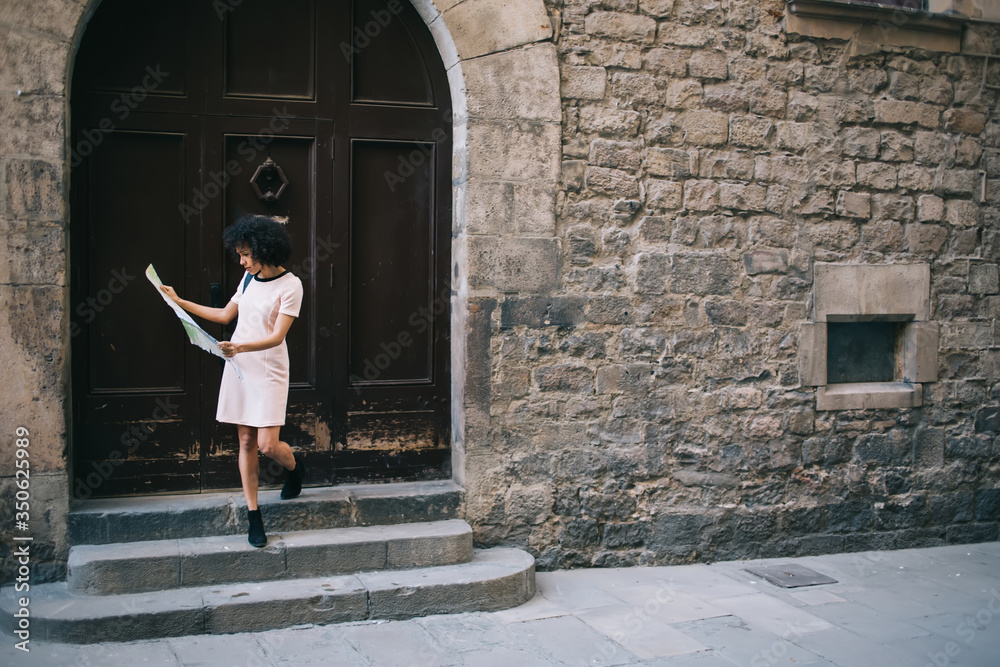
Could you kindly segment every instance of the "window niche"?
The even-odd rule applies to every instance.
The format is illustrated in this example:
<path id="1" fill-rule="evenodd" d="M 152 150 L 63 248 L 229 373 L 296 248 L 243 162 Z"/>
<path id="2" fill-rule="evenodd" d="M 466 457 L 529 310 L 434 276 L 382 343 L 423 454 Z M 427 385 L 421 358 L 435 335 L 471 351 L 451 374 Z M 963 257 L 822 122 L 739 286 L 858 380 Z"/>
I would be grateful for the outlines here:
<path id="1" fill-rule="evenodd" d="M 851 265 L 818 263 L 814 266 L 813 321 L 800 327 L 800 378 L 803 386 L 817 386 L 817 410 L 918 407 L 922 402 L 922 383 L 937 381 L 938 324 L 929 321 L 930 270 L 927 264 L 891 265 Z"/>

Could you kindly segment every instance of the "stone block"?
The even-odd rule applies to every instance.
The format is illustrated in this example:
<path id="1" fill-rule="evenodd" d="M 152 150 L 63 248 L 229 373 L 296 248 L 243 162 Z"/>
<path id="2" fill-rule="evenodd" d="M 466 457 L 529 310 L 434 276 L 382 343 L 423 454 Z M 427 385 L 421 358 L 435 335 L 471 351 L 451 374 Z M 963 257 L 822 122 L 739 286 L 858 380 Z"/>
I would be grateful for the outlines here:
<path id="1" fill-rule="evenodd" d="M 468 133 L 469 176 L 492 180 L 539 181 L 553 184 L 559 179 L 561 146 L 560 128 L 558 124 L 521 124 L 510 121 L 501 122 L 469 121 Z"/>
<path id="2" fill-rule="evenodd" d="M 592 166 L 607 167 L 632 171 L 638 169 L 640 164 L 641 148 L 639 142 L 630 142 L 614 141 L 603 139 L 597 139 L 591 142 L 589 162 Z"/>
<path id="3" fill-rule="evenodd" d="M 704 106 L 712 110 L 733 113 L 746 113 L 749 108 L 749 96 L 745 89 L 729 84 L 707 84 L 703 86 L 704 92 Z"/>
<path id="4" fill-rule="evenodd" d="M 64 474 L 66 467 L 65 375 L 68 371 L 64 347 L 68 346 L 65 298 L 65 288 L 60 286 L 0 285 L 0 311 L 6 314 L 0 326 L 0 364 L 15 381 L 11 381 L 0 395 L 0 426 L 12 435 L 18 426 L 28 426 L 31 433 L 31 478 L 49 473 Z M 0 443 L 0 475 L 13 477 L 15 468 L 14 441 L 12 436 Z"/>
<path id="5" fill-rule="evenodd" d="M 730 118 L 729 129 L 729 140 L 732 144 L 743 147 L 758 148 L 766 146 L 773 128 L 773 123 L 770 119 L 753 116 L 740 116 L 734 115 Z"/>
<path id="6" fill-rule="evenodd" d="M 642 47 L 638 44 L 622 42 L 600 41 L 593 44 L 590 63 L 608 67 L 613 67 L 625 69 L 637 70 L 642 67 Z"/>
<path id="7" fill-rule="evenodd" d="M 943 117 L 945 131 L 978 136 L 985 130 L 986 119 L 986 115 L 980 112 L 965 108 L 953 108 L 944 112 Z"/>
<path id="8" fill-rule="evenodd" d="M 567 231 L 567 240 L 569 253 L 572 265 L 585 266 L 591 264 L 592 260 L 597 254 L 596 236 L 592 227 L 587 224 L 583 224 L 570 227 Z"/>
<path id="9" fill-rule="evenodd" d="M 646 172 L 653 176 L 660 176 L 675 179 L 682 179 L 698 173 L 698 153 L 694 151 L 687 151 L 663 148 L 648 148 L 646 151 L 644 167 Z"/>
<path id="10" fill-rule="evenodd" d="M 596 393 L 601 394 L 635 394 L 648 392 L 651 384 L 652 368 L 649 364 L 616 364 L 598 367 L 596 375 Z"/>
<path id="11" fill-rule="evenodd" d="M 698 81 L 689 79 L 671 82 L 667 88 L 665 95 L 665 104 L 668 109 L 689 109 L 699 107 L 703 101 L 704 91 L 702 84 Z"/>
<path id="12" fill-rule="evenodd" d="M 673 48 L 652 48 L 643 57 L 643 63 L 648 71 L 663 75 L 679 78 L 686 76 L 689 56 L 689 52 L 683 49 Z"/>
<path id="13" fill-rule="evenodd" d="M 65 285 L 65 230 L 59 225 L 39 223 L 11 223 L 5 233 L 6 243 L 0 245 L 0 284 L 37 285 Z"/>
<path id="14" fill-rule="evenodd" d="M 879 130 L 870 128 L 848 127 L 843 130 L 843 155 L 849 157 L 875 159 L 878 155 L 881 137 Z"/>
<path id="15" fill-rule="evenodd" d="M 866 219 L 871 217 L 871 194 L 846 191 L 840 191 L 837 196 L 836 213 L 841 216 Z"/>
<path id="16" fill-rule="evenodd" d="M 878 156 L 879 160 L 891 162 L 901 162 L 912 161 L 914 158 L 914 144 L 912 139 L 908 136 L 902 133 L 895 131 L 882 131 L 880 138 L 880 148 Z"/>
<path id="17" fill-rule="evenodd" d="M 724 80 L 728 78 L 728 56 L 724 53 L 709 51 L 696 51 L 691 54 L 688 64 L 688 71 L 690 76 L 694 78 Z"/>
<path id="18" fill-rule="evenodd" d="M 589 167 L 586 172 L 585 183 L 588 188 L 597 192 L 622 198 L 634 199 L 638 197 L 639 191 L 637 179 L 629 173 L 620 170 L 601 167 Z"/>
<path id="19" fill-rule="evenodd" d="M 704 179 L 730 179 L 744 181 L 749 181 L 753 179 L 755 167 L 755 159 L 749 152 L 731 151 L 724 151 L 708 149 L 699 151 L 700 165 L 698 175 Z"/>
<path id="20" fill-rule="evenodd" d="M 921 195 L 917 201 L 917 217 L 920 222 L 936 222 L 941 220 L 944 215 L 944 200 L 934 195 Z"/>
<path id="21" fill-rule="evenodd" d="M 743 261 L 747 275 L 755 275 L 769 273 L 785 273 L 788 269 L 788 251 L 783 249 L 775 250 L 757 250 L 743 255 Z"/>
<path id="22" fill-rule="evenodd" d="M 470 115 L 491 119 L 531 119 L 557 122 L 561 120 L 560 97 L 554 93 L 552 82 L 560 77 L 555 44 L 545 43 L 530 46 L 526 48 L 496 53 L 464 61 L 462 70 L 468 95 L 468 110 Z"/>
<path id="23" fill-rule="evenodd" d="M 873 162 L 871 163 L 865 163 L 857 165 L 857 180 L 858 184 L 869 188 L 881 190 L 891 190 L 897 188 L 898 176 L 898 172 L 895 166 L 883 163 Z"/>
<path id="24" fill-rule="evenodd" d="M 646 208 L 657 213 L 681 208 L 683 200 L 683 187 L 680 182 L 657 179 L 649 179 L 644 182 L 646 193 Z"/>
<path id="25" fill-rule="evenodd" d="M 632 105 L 639 104 L 661 106 L 663 94 L 658 87 L 655 78 L 648 74 L 636 72 L 615 72 L 612 77 L 612 97 L 617 104 Z"/>
<path id="26" fill-rule="evenodd" d="M 979 206 L 974 202 L 966 200 L 950 200 L 946 202 L 945 211 L 945 218 L 948 223 L 955 227 L 975 227 L 979 225 Z"/>
<path id="27" fill-rule="evenodd" d="M 60 165 L 42 160 L 26 158 L 11 158 L 2 164 L 3 176 L 3 199 L 4 213 L 7 219 L 28 220 L 59 221 L 64 219 L 65 190 L 63 180 L 63 171 Z"/>
<path id="28" fill-rule="evenodd" d="M 562 172 L 559 181 L 564 186 L 571 192 L 578 192 L 583 189 L 586 182 L 587 168 L 587 162 L 584 160 L 563 160 L 562 167 Z"/>
<path id="29" fill-rule="evenodd" d="M 472 236 L 467 239 L 468 252 L 469 282 L 472 289 L 493 288 L 503 292 L 542 292 L 557 288 L 559 283 L 560 259 L 561 254 L 559 240 L 552 238 L 506 238 L 491 236 Z"/>
<path id="30" fill-rule="evenodd" d="M 670 269 L 670 292 L 677 294 L 722 295 L 731 294 L 737 282 L 733 262 L 721 254 L 703 253 L 705 254 L 673 254 Z"/>
<path id="31" fill-rule="evenodd" d="M 596 297 L 589 300 L 586 315 L 586 321 L 597 324 L 628 324 L 634 320 L 634 316 L 631 312 L 631 304 L 629 298 L 614 296 L 605 296 L 603 297 Z M 603 356 L 603 338 L 599 349 L 593 356 Z"/>
<path id="32" fill-rule="evenodd" d="M 552 25 L 543 4 L 526 0 L 514 0 L 510 2 L 500 2 L 496 0 L 467 0 L 442 11 L 442 17 L 451 35 L 458 53 L 464 61 L 488 54 L 509 50 L 516 47 L 546 40 L 552 38 Z M 490 30 L 483 30 L 483 26 L 490 26 Z"/>
<path id="33" fill-rule="evenodd" d="M 888 194 L 877 194 L 872 196 L 872 217 L 876 220 L 888 220 L 908 221 L 913 219 L 915 214 L 915 207 L 913 198 Z"/>
<path id="34" fill-rule="evenodd" d="M 0 155 L 29 154 L 42 158 L 61 161 L 65 148 L 62 141 L 62 132 L 53 131 L 53 128 L 62 128 L 65 111 L 65 99 L 57 96 L 24 96 L 2 95 L 0 99 L 0 126 L 4 127 L 4 132 L 0 134 Z"/>
<path id="35" fill-rule="evenodd" d="M 580 130 L 584 132 L 595 133 L 608 137 L 622 138 L 635 136 L 638 132 L 640 124 L 640 114 L 634 111 L 613 109 L 596 106 L 585 106 L 580 108 Z"/>
<path id="36" fill-rule="evenodd" d="M 506 298 L 501 305 L 501 314 L 500 325 L 503 330 L 519 326 L 526 326 L 530 328 L 541 328 L 547 326 L 571 327 L 584 322 L 585 298 L 577 296 L 551 296 L 547 297 L 520 296 Z"/>
<path id="37" fill-rule="evenodd" d="M 976 521 L 1000 521 L 1000 488 L 981 488 L 974 491 L 974 504 Z"/>
<path id="38" fill-rule="evenodd" d="M 745 185 L 729 183 L 720 183 L 720 207 L 743 211 L 766 211 L 766 201 L 767 189 L 758 185 Z"/>
<path id="39" fill-rule="evenodd" d="M 974 421 L 976 433 L 981 433 L 985 432 L 994 433 L 1000 431 L 1000 409 L 996 406 L 990 406 L 981 408 L 976 411 Z"/>
<path id="40" fill-rule="evenodd" d="M 928 264 L 895 264 L 861 265 L 822 263 L 818 262 L 814 265 L 815 287 L 815 322 L 826 322 L 828 314 L 837 315 L 859 315 L 912 314 L 917 321 L 929 321 L 930 268 Z"/>
<path id="41" fill-rule="evenodd" d="M 804 386 L 823 386 L 827 384 L 827 361 L 826 357 L 827 343 L 827 328 L 825 323 L 802 323 L 799 327 L 799 382 Z"/>
<path id="42" fill-rule="evenodd" d="M 906 229 L 907 240 L 909 251 L 916 254 L 938 254 L 947 242 L 948 232 L 944 227 L 938 225 L 920 224 L 909 224 Z"/>
<path id="43" fill-rule="evenodd" d="M 0 29 L 0 42 L 4 47 L 0 52 L 0 70 L 3 74 L 0 86 L 9 94 L 18 89 L 24 94 L 62 97 L 65 92 L 66 65 L 70 42 L 47 39 L 27 31 L 14 30 L 11 23 L 5 23 Z M 9 17 L 9 9 L 5 14 Z"/>
<path id="44" fill-rule="evenodd" d="M 689 210 L 698 211 L 712 211 L 718 207 L 720 190 L 719 184 L 712 180 L 689 180 L 684 182 L 684 207 Z"/>
<path id="45" fill-rule="evenodd" d="M 674 6 L 675 0 L 639 0 L 639 9 L 644 13 L 656 17 L 664 18 L 670 15 Z"/>
<path id="46" fill-rule="evenodd" d="M 666 285 L 669 262 L 668 255 L 656 253 L 641 253 L 636 256 L 636 291 L 641 294 L 663 294 L 666 290 Z"/>
<path id="47" fill-rule="evenodd" d="M 928 191 L 934 189 L 935 175 L 935 170 L 930 168 L 924 168 L 911 164 L 908 163 L 899 165 L 898 178 L 898 183 L 899 187 L 914 191 Z"/>
<path id="48" fill-rule="evenodd" d="M 788 94 L 784 91 L 778 90 L 770 86 L 756 86 L 750 92 L 750 100 L 749 111 L 754 114 L 779 118 L 783 118 L 786 110 Z"/>
<path id="49" fill-rule="evenodd" d="M 723 301 L 704 301 L 704 309 L 710 323 L 714 325 L 729 326 L 745 326 L 748 320 L 746 309 L 739 301 L 731 300 Z M 730 405 L 726 407 L 734 407 L 736 406 Z"/>
<path id="50" fill-rule="evenodd" d="M 969 268 L 969 285 L 968 290 L 970 294 L 976 294 L 980 295 L 991 294 L 997 294 L 1000 290 L 1000 267 L 996 264 L 972 264 Z"/>
<path id="51" fill-rule="evenodd" d="M 565 99 L 600 100 L 605 97 L 607 86 L 607 76 L 604 67 L 586 66 L 562 66 L 561 71 L 561 96 Z"/>
<path id="52" fill-rule="evenodd" d="M 901 125 L 907 126 L 916 125 L 931 129 L 938 129 L 941 112 L 941 108 L 933 105 L 895 100 L 876 100 L 875 105 L 875 122 L 880 124 Z"/>
<path id="53" fill-rule="evenodd" d="M 687 144 L 698 146 L 708 146 L 723 145 L 728 142 L 728 135 L 729 115 L 719 112 L 691 110 L 681 115 L 680 124 L 684 132 L 684 139 Z"/>
<path id="54" fill-rule="evenodd" d="M 657 24 L 655 20 L 646 16 L 616 12 L 597 11 L 587 15 L 585 22 L 585 29 L 587 33 L 592 35 L 616 40 L 637 42 L 647 44 L 652 43 L 655 37 Z"/>
<path id="55" fill-rule="evenodd" d="M 589 394 L 593 391 L 593 372 L 589 367 L 570 364 L 556 364 L 558 365 L 536 367 L 533 374 L 536 383 L 540 391 L 566 391 Z"/>
<path id="56" fill-rule="evenodd" d="M 940 174 L 940 183 L 934 188 L 936 193 L 940 194 L 942 192 L 947 195 L 962 196 L 966 197 L 979 196 L 981 181 L 977 171 L 969 169 L 945 169 Z"/>

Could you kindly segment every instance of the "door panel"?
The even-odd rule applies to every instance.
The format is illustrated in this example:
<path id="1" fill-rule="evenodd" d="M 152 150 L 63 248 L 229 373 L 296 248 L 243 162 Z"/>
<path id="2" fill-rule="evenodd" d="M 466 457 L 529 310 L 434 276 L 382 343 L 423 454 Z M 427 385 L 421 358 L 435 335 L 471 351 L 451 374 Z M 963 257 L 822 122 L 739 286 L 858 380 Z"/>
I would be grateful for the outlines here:
<path id="1" fill-rule="evenodd" d="M 397 12 L 404 6 L 403 0 L 358 0 L 354 14 L 351 46 L 353 53 L 353 101 L 360 102 L 430 105 L 434 103 L 433 89 L 424 56 L 410 28 Z M 393 72 L 393 76 L 386 76 L 386 72 Z"/>
<path id="2" fill-rule="evenodd" d="M 238 10 L 230 13 L 226 19 L 225 90 L 226 96 L 258 97 L 270 99 L 289 98 L 315 99 L 315 1 L 276 3 L 272 0 L 242 0 Z"/>
<path id="3" fill-rule="evenodd" d="M 352 167 L 351 255 L 350 354 L 351 387 L 385 385 L 433 381 L 432 332 L 434 274 L 431 193 L 433 189 L 433 144 L 354 140 L 353 144 Z"/>
<path id="4" fill-rule="evenodd" d="M 141 272 L 150 261 L 184 298 L 223 306 L 235 291 L 244 271 L 222 247 L 222 231 L 243 213 L 287 216 L 294 252 L 286 266 L 303 281 L 303 307 L 288 336 L 291 376 L 286 422 L 280 436 L 307 460 L 307 485 L 401 479 L 441 478 L 450 474 L 450 356 L 449 345 L 451 178 L 451 119 L 447 77 L 429 32 L 412 6 L 400 0 L 359 0 L 336 2 L 252 0 L 226 4 L 191 0 L 156 5 L 132 0 L 103 0 L 87 28 L 74 71 L 71 260 L 74 494 L 79 497 L 239 488 L 236 428 L 214 421 L 222 362 L 189 344 L 174 315 L 153 292 Z M 262 201 L 249 184 L 254 171 L 269 157 L 282 168 L 289 185 L 276 201 Z M 342 52 L 357 25 L 366 30 L 373 15 L 380 28 L 364 50 Z M 282 473 L 262 460 L 261 487 L 281 485 Z M 235 327 L 201 322 L 214 337 L 229 338 Z M 115 272 L 130 280 L 122 290 L 108 286 Z M 162 79 L 149 86 L 151 71 Z M 123 92 L 141 93 L 126 101 Z"/>

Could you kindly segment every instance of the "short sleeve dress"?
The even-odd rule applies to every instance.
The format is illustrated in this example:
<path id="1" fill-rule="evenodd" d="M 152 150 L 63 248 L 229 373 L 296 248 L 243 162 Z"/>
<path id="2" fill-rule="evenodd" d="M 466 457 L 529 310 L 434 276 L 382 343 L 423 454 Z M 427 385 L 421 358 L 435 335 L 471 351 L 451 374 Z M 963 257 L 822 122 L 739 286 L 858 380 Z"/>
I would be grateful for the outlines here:
<path id="1" fill-rule="evenodd" d="M 220 422 L 257 427 L 284 426 L 289 384 L 289 358 L 285 340 L 277 346 L 266 350 L 236 354 L 234 358 L 244 376 L 241 381 L 231 364 L 226 363 L 220 389 L 216 419 Z M 277 276 L 265 279 L 245 273 L 232 299 L 238 306 L 238 322 L 232 339 L 234 343 L 250 342 L 266 337 L 273 331 L 279 314 L 299 315 L 303 291 L 300 279 L 287 270 Z"/>

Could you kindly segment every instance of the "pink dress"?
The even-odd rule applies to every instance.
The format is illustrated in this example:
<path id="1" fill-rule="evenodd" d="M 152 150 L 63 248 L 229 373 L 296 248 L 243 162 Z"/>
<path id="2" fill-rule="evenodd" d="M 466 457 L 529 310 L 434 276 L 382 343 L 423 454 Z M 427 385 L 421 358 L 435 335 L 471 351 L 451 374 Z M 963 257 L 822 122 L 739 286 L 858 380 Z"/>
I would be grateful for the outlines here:
<path id="1" fill-rule="evenodd" d="M 262 351 L 239 353 L 234 358 L 244 376 L 241 382 L 231 364 L 226 363 L 221 382 L 216 419 L 220 422 L 259 427 L 284 426 L 289 384 L 289 361 L 286 343 L 284 339 L 278 346 Z M 279 314 L 298 317 L 303 293 L 301 279 L 286 271 L 278 276 L 268 279 L 261 279 L 255 276 L 246 283 L 246 273 L 231 300 L 238 305 L 238 323 L 231 342 L 238 343 L 250 342 L 266 337 L 273 331 Z"/>

